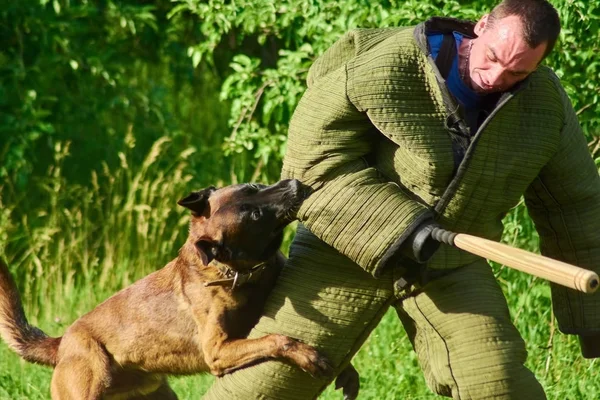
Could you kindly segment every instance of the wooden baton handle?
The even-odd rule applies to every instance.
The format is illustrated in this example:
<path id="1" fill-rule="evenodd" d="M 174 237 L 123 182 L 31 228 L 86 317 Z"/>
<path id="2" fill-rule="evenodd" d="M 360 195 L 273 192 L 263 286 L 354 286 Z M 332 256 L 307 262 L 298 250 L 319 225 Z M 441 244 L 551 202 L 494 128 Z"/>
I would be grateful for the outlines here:
<path id="1" fill-rule="evenodd" d="M 586 293 L 594 293 L 599 287 L 599 277 L 595 272 L 547 257 L 490 240 L 466 234 L 458 234 L 439 228 L 434 228 L 431 234 L 434 239 L 507 266 L 567 287 Z"/>

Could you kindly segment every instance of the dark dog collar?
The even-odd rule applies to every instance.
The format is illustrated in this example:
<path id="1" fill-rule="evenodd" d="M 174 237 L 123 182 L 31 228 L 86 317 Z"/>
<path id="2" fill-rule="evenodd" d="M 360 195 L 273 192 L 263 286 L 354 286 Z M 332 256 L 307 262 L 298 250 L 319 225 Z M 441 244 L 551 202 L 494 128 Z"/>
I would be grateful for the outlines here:
<path id="1" fill-rule="evenodd" d="M 240 287 L 247 283 L 253 282 L 259 280 L 262 273 L 267 267 L 267 262 L 263 262 L 256 265 L 246 272 L 241 273 L 232 269 L 228 266 L 215 260 L 211 262 L 227 278 L 203 283 L 205 287 L 212 286 L 227 286 L 231 284 L 230 290 L 234 290 L 235 288 Z"/>

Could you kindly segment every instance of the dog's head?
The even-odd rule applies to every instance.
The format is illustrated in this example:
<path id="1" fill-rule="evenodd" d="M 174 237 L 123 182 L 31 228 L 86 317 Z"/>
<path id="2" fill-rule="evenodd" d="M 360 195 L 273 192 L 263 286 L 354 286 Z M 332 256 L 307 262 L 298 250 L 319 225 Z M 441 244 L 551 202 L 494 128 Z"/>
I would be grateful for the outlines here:
<path id="1" fill-rule="evenodd" d="M 192 219 L 189 240 L 193 243 L 205 266 L 214 259 L 238 271 L 244 271 L 263 261 L 267 260 L 276 253 L 282 243 L 284 227 L 294 220 L 301 203 L 310 194 L 310 188 L 296 180 L 284 180 L 270 186 L 255 184 L 243 184 L 233 185 L 218 189 L 211 187 L 191 194 L 177 202 L 192 211 Z"/>

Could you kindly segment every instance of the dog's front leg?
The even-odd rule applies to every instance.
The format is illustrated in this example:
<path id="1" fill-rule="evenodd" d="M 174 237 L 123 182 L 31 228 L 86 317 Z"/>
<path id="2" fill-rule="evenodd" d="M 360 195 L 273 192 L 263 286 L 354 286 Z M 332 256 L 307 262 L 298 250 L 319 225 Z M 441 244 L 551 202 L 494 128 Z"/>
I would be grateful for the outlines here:
<path id="1" fill-rule="evenodd" d="M 204 322 L 201 340 L 205 361 L 213 375 L 221 376 L 247 366 L 271 359 L 285 360 L 318 378 L 332 377 L 333 368 L 327 359 L 321 355 L 312 347 L 284 335 L 272 334 L 256 339 L 230 339 L 226 331 L 226 309 L 217 306 L 212 308 Z"/>

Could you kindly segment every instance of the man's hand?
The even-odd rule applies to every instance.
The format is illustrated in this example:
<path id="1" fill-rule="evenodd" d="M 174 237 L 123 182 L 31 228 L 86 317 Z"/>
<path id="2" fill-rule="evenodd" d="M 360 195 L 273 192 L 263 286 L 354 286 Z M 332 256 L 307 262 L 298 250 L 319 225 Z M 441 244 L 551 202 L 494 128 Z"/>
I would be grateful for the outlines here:
<path id="1" fill-rule="evenodd" d="M 579 339 L 582 353 L 583 357 L 587 359 L 600 358 L 600 333 L 596 334 L 588 335 L 579 335 Z"/>

